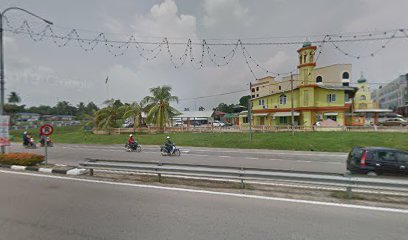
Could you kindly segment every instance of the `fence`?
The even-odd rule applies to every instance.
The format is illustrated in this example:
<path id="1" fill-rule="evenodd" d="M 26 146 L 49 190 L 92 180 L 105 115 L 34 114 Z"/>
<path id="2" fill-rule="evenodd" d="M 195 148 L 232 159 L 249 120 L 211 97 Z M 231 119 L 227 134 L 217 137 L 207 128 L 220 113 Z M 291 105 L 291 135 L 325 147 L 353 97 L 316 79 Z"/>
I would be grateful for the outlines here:
<path id="1" fill-rule="evenodd" d="M 89 159 L 89 161 L 80 164 L 80 166 L 89 170 L 92 176 L 95 170 L 101 170 L 144 173 L 157 174 L 160 182 L 162 175 L 168 175 L 190 177 L 201 177 L 225 179 L 239 180 L 241 183 L 241 188 L 245 188 L 245 181 L 252 180 L 269 180 L 290 182 L 306 184 L 314 184 L 330 186 L 344 187 L 351 198 L 353 188 L 367 189 L 386 190 L 408 192 L 408 180 L 361 177 L 356 177 L 349 175 L 318 173 L 264 169 L 248 168 L 228 167 L 224 167 L 201 165 L 145 162 L 123 161 Z"/>

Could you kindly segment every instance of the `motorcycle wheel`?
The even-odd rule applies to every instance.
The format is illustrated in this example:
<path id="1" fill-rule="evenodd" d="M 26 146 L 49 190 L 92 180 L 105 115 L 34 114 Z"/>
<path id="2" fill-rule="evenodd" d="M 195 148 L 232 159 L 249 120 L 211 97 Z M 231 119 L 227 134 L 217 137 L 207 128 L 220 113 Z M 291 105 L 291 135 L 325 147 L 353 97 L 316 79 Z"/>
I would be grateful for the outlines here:
<path id="1" fill-rule="evenodd" d="M 181 154 L 180 150 L 178 149 L 176 149 L 174 153 L 175 156 L 180 156 Z"/>
<path id="2" fill-rule="evenodd" d="M 136 149 L 137 152 L 141 152 L 141 150 L 142 150 L 140 145 L 138 145 Z"/>

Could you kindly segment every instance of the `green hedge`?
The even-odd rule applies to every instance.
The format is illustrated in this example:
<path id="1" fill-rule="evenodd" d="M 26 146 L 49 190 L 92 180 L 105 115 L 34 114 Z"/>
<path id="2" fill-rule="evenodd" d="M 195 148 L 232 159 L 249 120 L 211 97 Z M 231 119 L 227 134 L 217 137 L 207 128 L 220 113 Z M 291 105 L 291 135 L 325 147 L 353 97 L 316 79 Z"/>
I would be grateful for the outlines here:
<path id="1" fill-rule="evenodd" d="M 6 154 L 0 154 L 0 164 L 10 165 L 14 165 L 31 166 L 36 165 L 44 161 L 44 156 L 36 154 L 28 153 L 8 153 Z"/>

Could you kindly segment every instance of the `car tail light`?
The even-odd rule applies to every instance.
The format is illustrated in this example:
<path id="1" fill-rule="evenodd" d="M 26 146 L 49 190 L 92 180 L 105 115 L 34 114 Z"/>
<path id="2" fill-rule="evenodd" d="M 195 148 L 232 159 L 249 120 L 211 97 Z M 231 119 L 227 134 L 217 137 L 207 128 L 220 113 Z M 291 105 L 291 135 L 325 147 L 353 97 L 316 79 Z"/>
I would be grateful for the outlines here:
<path id="1" fill-rule="evenodd" d="M 363 154 L 360 160 L 360 166 L 365 166 L 366 164 L 366 159 L 368 152 L 367 150 L 364 150 Z"/>

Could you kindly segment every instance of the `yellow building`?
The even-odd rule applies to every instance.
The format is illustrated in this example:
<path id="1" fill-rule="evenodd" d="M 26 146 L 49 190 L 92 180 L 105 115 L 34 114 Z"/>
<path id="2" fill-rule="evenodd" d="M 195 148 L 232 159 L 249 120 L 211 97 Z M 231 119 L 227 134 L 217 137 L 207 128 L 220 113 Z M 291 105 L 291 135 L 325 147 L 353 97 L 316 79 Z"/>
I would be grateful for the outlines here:
<path id="1" fill-rule="evenodd" d="M 264 80 L 258 80 L 253 84 L 251 84 L 252 122 L 253 126 L 262 125 L 266 126 L 291 125 L 292 95 L 295 120 L 295 125 L 299 125 L 309 127 L 313 126 L 316 122 L 329 118 L 338 122 L 339 125 L 345 125 L 345 113 L 351 111 L 352 99 L 356 89 L 349 86 L 351 73 L 351 65 L 347 64 L 339 64 L 317 69 L 315 69 L 315 54 L 317 47 L 307 42 L 298 50 L 299 60 L 299 74 L 292 76 L 294 88 L 292 92 L 291 85 L 290 76 L 286 76 L 281 81 L 277 81 L 273 78 L 268 78 L 268 83 Z M 248 123 L 247 118 L 242 115 L 240 119 L 240 123 Z M 257 92 L 256 87 L 261 87 Z"/>
<path id="2" fill-rule="evenodd" d="M 371 97 L 371 92 L 366 79 L 362 76 L 364 75 L 362 73 L 360 79 L 357 80 L 357 84 L 358 90 L 355 95 L 354 100 L 354 110 L 371 109 L 376 109 L 378 108 L 378 104 L 373 101 Z"/>

